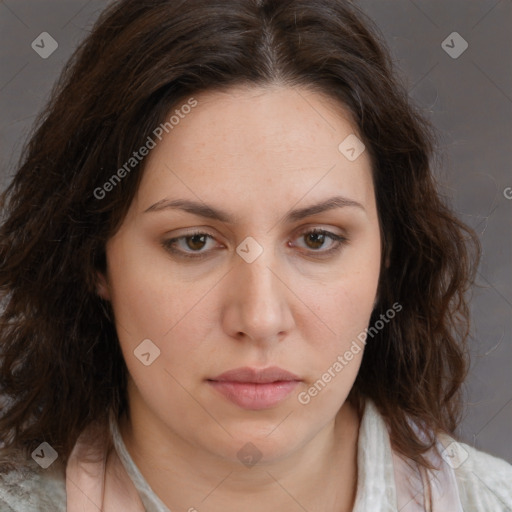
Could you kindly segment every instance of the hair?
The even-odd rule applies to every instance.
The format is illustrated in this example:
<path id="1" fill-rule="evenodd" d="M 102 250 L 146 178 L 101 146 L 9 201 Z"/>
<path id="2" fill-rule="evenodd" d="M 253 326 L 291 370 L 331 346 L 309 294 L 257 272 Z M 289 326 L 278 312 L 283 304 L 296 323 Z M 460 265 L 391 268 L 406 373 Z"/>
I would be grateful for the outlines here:
<path id="1" fill-rule="evenodd" d="M 105 245 L 121 224 L 138 187 L 146 160 L 142 160 L 100 200 L 95 194 L 163 122 L 177 104 L 203 91 L 225 91 L 234 86 L 265 87 L 303 87 L 326 95 L 349 112 L 370 155 L 382 238 L 382 255 L 377 304 L 369 322 L 371 326 L 398 301 L 403 309 L 367 342 L 360 370 L 348 399 L 360 408 L 367 398 L 373 400 L 388 425 L 392 444 L 400 453 L 430 468 L 424 452 L 434 445 L 435 432 L 454 433 L 462 411 L 461 387 L 468 370 L 467 341 L 470 323 L 467 291 L 473 282 L 481 248 L 474 232 L 455 217 L 437 190 L 433 167 L 436 145 L 436 131 L 409 99 L 406 89 L 394 70 L 390 53 L 377 27 L 356 5 L 342 0 L 119 0 L 102 12 L 92 31 L 73 53 L 24 147 L 12 181 L 1 196 L 0 257 L 0 389 L 3 399 L 0 423 L 0 439 L 5 451 L 29 453 L 43 440 L 49 442 L 65 462 L 80 432 L 97 422 L 107 424 L 109 412 L 119 417 L 128 407 L 126 396 L 127 369 L 120 349 L 110 304 L 96 294 L 97 274 L 106 268 Z M 414 430 L 411 420 L 422 428 L 426 437 Z"/>

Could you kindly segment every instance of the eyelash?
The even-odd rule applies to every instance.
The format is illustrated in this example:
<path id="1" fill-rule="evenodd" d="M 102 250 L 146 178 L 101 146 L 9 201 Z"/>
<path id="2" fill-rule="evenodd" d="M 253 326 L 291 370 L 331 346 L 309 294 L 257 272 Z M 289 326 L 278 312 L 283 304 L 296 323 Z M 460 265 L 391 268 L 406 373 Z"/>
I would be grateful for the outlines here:
<path id="1" fill-rule="evenodd" d="M 215 238 L 208 233 L 200 231 L 196 231 L 185 235 L 165 240 L 162 243 L 164 249 L 183 258 L 194 259 L 198 260 L 208 257 L 209 253 L 208 251 L 204 252 L 189 253 L 175 248 L 176 242 L 197 236 L 205 236 L 212 239 Z M 298 238 L 313 234 L 317 234 L 324 235 L 329 238 L 335 243 L 333 247 L 325 251 L 320 251 L 310 250 L 313 256 L 323 258 L 338 253 L 349 240 L 345 237 L 323 229 L 313 228 L 299 234 Z"/>

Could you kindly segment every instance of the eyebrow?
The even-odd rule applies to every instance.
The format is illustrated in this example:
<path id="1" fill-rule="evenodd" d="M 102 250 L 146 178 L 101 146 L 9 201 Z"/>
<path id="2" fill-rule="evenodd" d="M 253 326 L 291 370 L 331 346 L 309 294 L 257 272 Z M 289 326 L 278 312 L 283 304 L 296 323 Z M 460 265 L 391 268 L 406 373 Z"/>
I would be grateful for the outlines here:
<path id="1" fill-rule="evenodd" d="M 234 217 L 225 211 L 206 204 L 190 200 L 182 199 L 170 200 L 166 199 L 162 199 L 145 210 L 144 213 L 153 212 L 157 212 L 169 209 L 179 209 L 195 215 L 224 222 L 230 224 L 234 224 Z M 306 207 L 290 211 L 285 215 L 284 222 L 295 222 L 307 217 L 315 215 L 332 209 L 348 207 L 354 207 L 366 211 L 361 203 L 342 196 L 335 196 L 316 204 Z"/>

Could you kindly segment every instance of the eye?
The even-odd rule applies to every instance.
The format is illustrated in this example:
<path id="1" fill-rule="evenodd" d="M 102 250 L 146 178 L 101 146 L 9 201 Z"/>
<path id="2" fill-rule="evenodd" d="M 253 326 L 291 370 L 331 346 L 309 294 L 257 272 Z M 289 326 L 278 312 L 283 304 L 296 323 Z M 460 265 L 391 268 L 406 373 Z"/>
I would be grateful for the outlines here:
<path id="1" fill-rule="evenodd" d="M 207 233 L 198 231 L 185 235 L 165 240 L 162 243 L 163 247 L 170 252 L 186 258 L 201 258 L 206 256 L 212 249 L 207 250 L 203 250 L 208 244 L 208 240 L 213 240 L 213 236 Z"/>
<path id="2" fill-rule="evenodd" d="M 338 252 L 342 249 L 343 245 L 347 243 L 348 239 L 345 237 L 324 229 L 315 228 L 307 231 L 302 232 L 298 238 L 298 240 L 303 239 L 305 242 L 305 246 L 301 246 L 311 252 L 316 253 L 320 256 L 326 256 Z M 327 249 L 321 249 L 327 245 Z"/>
<path id="3" fill-rule="evenodd" d="M 194 259 L 206 258 L 214 249 L 215 243 L 213 248 L 208 246 L 209 242 L 214 242 L 214 237 L 206 232 L 197 231 L 186 235 L 165 240 L 162 242 L 162 246 L 168 251 L 179 257 Z M 297 239 L 303 239 L 305 242 L 305 246 L 297 246 L 313 254 L 316 257 L 325 257 L 340 251 L 344 245 L 348 242 L 347 238 L 327 230 L 316 228 L 302 232 Z"/>

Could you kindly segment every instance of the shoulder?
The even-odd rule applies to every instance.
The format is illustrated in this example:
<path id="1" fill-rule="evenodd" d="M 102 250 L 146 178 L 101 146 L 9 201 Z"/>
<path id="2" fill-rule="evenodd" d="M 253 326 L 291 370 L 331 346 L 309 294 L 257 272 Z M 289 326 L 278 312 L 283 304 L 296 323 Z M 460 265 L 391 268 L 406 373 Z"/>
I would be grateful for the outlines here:
<path id="1" fill-rule="evenodd" d="M 444 442 L 446 449 L 443 458 L 453 467 L 462 505 L 465 512 L 482 512 L 491 510 L 495 512 L 512 512 L 512 465 L 501 459 L 479 450 L 464 443 L 452 440 L 448 444 Z"/>
<path id="2" fill-rule="evenodd" d="M 62 467 L 53 464 L 50 468 L 44 469 L 35 464 L 7 470 L 0 472 L 0 511 L 5 512 L 38 512 L 42 511 L 65 512 L 66 508 L 65 473 Z"/>

